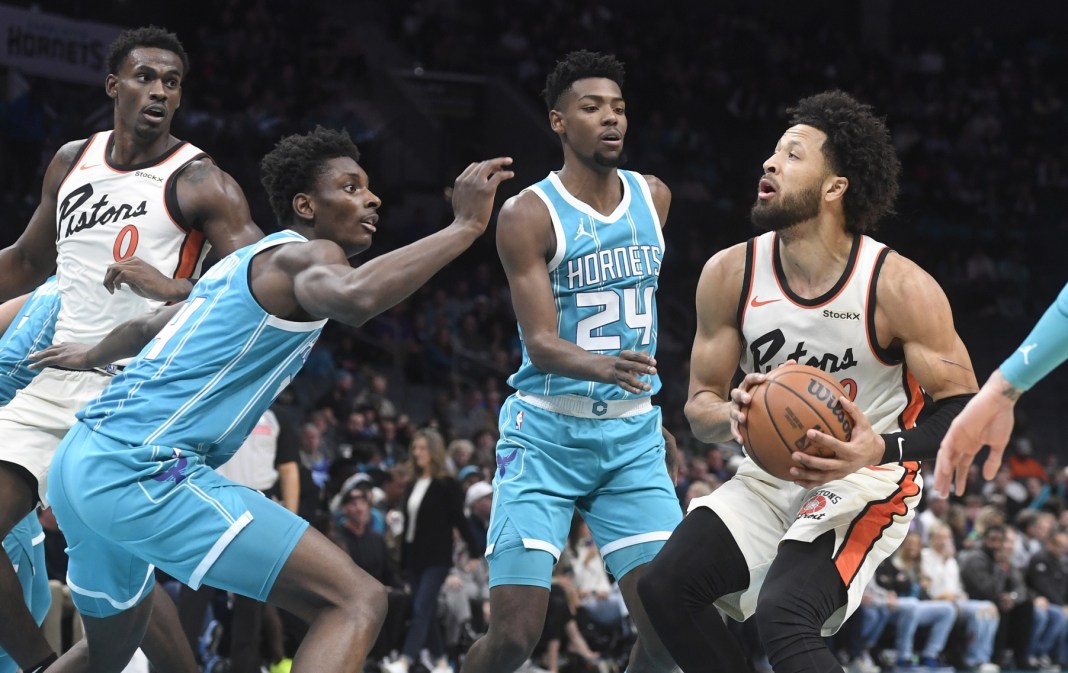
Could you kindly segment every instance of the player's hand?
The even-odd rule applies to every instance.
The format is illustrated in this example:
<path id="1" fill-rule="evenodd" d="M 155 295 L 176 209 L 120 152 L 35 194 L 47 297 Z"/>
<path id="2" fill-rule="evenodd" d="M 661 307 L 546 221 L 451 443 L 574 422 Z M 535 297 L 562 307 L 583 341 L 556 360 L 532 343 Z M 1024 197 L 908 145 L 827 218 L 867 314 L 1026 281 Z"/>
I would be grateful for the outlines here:
<path id="1" fill-rule="evenodd" d="M 188 294 L 190 284 L 188 280 L 169 278 L 157 269 L 138 257 L 111 264 L 107 269 L 103 282 L 104 287 L 112 294 L 124 285 L 140 296 L 155 300 L 172 301 L 184 299 Z"/>
<path id="2" fill-rule="evenodd" d="M 651 390 L 651 385 L 638 378 L 643 375 L 650 376 L 657 374 L 655 359 L 645 352 L 624 350 L 612 361 L 612 381 L 628 392 L 638 394 Z"/>
<path id="3" fill-rule="evenodd" d="M 980 390 L 954 419 L 942 441 L 937 455 L 934 486 L 941 494 L 949 495 L 951 483 L 955 483 L 955 493 L 959 496 L 963 495 L 967 482 L 968 471 L 975 457 L 985 444 L 991 448 L 983 467 L 983 477 L 989 481 L 995 477 L 1000 466 L 1006 445 L 1011 435 L 1014 423 L 1014 406 L 1019 394 L 1004 378 L 999 370 L 994 372 Z"/>
<path id="4" fill-rule="evenodd" d="M 849 475 L 861 468 L 881 462 L 885 447 L 881 436 L 875 433 L 867 417 L 848 397 L 842 396 L 839 400 L 844 410 L 853 419 L 853 428 L 849 442 L 841 441 L 830 435 L 811 429 L 807 430 L 807 436 L 811 443 L 820 449 L 822 454 L 833 457 L 821 457 L 795 451 L 791 457 L 803 467 L 791 467 L 790 472 L 794 482 L 807 488 L 812 488 Z"/>
<path id="5" fill-rule="evenodd" d="M 499 157 L 494 159 L 470 164 L 454 181 L 451 197 L 454 216 L 457 223 L 473 227 L 478 234 L 483 233 L 486 229 L 492 213 L 495 194 L 500 183 L 513 177 L 515 172 L 505 169 L 512 164 L 512 159 L 507 157 Z"/>
<path id="6" fill-rule="evenodd" d="M 30 369 L 38 370 L 48 367 L 62 367 L 67 369 L 82 370 L 93 369 L 88 360 L 88 354 L 91 347 L 85 344 L 69 343 L 62 343 L 53 345 L 43 350 L 34 352 L 28 355 L 35 362 L 29 365 Z"/>
<path id="7" fill-rule="evenodd" d="M 740 427 L 745 424 L 749 406 L 752 401 L 752 389 L 765 382 L 767 377 L 764 373 L 751 373 L 746 375 L 737 388 L 732 389 L 729 394 L 730 400 L 730 410 L 729 415 L 732 435 L 738 443 L 743 444 L 743 439 L 741 434 Z"/>

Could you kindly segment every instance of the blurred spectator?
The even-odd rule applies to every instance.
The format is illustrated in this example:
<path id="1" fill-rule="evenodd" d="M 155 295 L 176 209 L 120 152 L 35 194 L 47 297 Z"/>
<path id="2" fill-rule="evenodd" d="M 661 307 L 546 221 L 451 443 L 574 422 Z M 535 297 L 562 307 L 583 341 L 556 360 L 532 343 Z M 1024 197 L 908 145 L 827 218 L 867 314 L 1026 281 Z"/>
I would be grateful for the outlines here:
<path id="1" fill-rule="evenodd" d="M 389 554 L 384 536 L 371 528 L 372 513 L 370 481 L 366 480 L 349 485 L 340 495 L 336 513 L 340 515 L 340 524 L 335 530 L 335 540 L 349 555 L 357 565 L 388 588 L 388 609 L 385 621 L 370 654 L 372 659 L 383 660 L 400 647 L 409 603 L 409 599 L 399 572 Z"/>
<path id="2" fill-rule="evenodd" d="M 896 595 L 897 605 L 892 619 L 896 629 L 895 646 L 898 670 L 915 670 L 914 652 L 914 641 L 918 627 L 930 627 L 919 657 L 920 671 L 934 669 L 939 672 L 952 673 L 953 669 L 941 666 L 939 658 L 945 648 L 957 614 L 952 602 L 931 599 L 926 590 L 927 580 L 922 573 L 920 559 L 921 545 L 919 535 L 910 533 L 895 553 L 880 565 L 876 572 L 875 580 L 879 585 Z"/>
<path id="3" fill-rule="evenodd" d="M 1043 548 L 1030 557 L 1026 574 L 1026 583 L 1033 597 L 1035 622 L 1029 655 L 1029 663 L 1044 669 L 1063 664 L 1061 652 L 1068 627 L 1068 616 L 1066 612 L 1068 599 L 1068 532 L 1058 531 L 1046 537 Z"/>
<path id="4" fill-rule="evenodd" d="M 934 524 L 928 529 L 930 537 L 930 547 L 921 551 L 921 573 L 927 580 L 927 592 L 933 599 L 953 602 L 956 606 L 964 637 L 962 660 L 968 670 L 984 673 L 992 673 L 998 670 L 997 664 L 992 663 L 996 636 L 1000 619 L 997 607 L 992 601 L 970 598 L 964 591 L 950 528 L 943 524 Z"/>
<path id="5" fill-rule="evenodd" d="M 446 456 L 444 440 L 435 430 L 420 430 L 415 435 L 410 446 L 410 467 L 414 479 L 407 489 L 404 507 L 404 537 L 402 564 L 411 589 L 412 603 L 412 621 L 405 639 L 401 657 L 387 665 L 390 673 L 407 673 L 412 662 L 419 660 L 422 648 L 428 648 L 434 673 L 452 672 L 445 659 L 445 648 L 440 624 L 437 618 L 438 595 L 452 565 L 453 533 L 458 530 L 470 548 L 477 548 L 464 518 L 462 498 L 458 482 L 446 469 Z"/>
<path id="6" fill-rule="evenodd" d="M 1011 477 L 1014 480 L 1022 482 L 1029 478 L 1036 478 L 1045 483 L 1049 478 L 1045 467 L 1033 454 L 1033 446 L 1030 438 L 1023 436 L 1016 436 L 1011 443 L 1007 451 L 1006 464 L 1008 465 Z"/>
<path id="7" fill-rule="evenodd" d="M 1007 648 L 1011 650 L 1017 667 L 1028 668 L 1027 654 L 1030 646 L 1034 618 L 1032 605 L 1021 577 L 1012 567 L 1010 561 L 1015 542 L 1011 530 L 1000 524 L 987 526 L 983 533 L 981 546 L 961 553 L 959 557 L 962 584 L 966 593 L 973 599 L 989 601 L 997 604 L 1001 617 L 994 659 L 1002 658 L 997 655 Z"/>

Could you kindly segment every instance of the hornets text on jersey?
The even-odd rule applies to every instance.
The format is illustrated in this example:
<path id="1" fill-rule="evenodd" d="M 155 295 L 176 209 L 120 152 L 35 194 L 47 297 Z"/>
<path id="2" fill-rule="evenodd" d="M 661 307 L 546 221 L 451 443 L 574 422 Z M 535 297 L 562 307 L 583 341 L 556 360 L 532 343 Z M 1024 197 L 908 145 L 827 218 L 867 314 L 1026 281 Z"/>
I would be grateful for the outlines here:
<path id="1" fill-rule="evenodd" d="M 645 178 L 640 173 L 618 170 L 622 185 L 622 198 L 614 213 L 604 216 L 569 193 L 555 173 L 528 188 L 545 203 L 551 217 L 556 239 L 556 249 L 548 269 L 558 316 L 559 336 L 589 351 L 607 355 L 617 355 L 623 350 L 643 351 L 655 357 L 657 338 L 656 293 L 664 249 L 664 241 L 658 216 Z M 650 391 L 635 395 L 614 384 L 583 381 L 539 371 L 531 362 L 524 342 L 521 366 L 509 379 L 509 384 L 519 391 L 539 395 L 577 395 L 600 400 L 611 400 L 654 395 L 660 388 L 659 376 L 641 376 L 651 387 Z"/>

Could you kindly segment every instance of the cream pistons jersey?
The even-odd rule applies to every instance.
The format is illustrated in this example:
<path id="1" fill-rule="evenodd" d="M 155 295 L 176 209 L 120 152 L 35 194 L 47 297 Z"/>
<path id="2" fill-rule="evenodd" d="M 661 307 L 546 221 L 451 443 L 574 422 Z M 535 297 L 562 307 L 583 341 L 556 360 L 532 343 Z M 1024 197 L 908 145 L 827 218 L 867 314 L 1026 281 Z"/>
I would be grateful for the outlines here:
<path id="1" fill-rule="evenodd" d="M 823 370 L 835 377 L 870 421 L 876 434 L 912 428 L 923 405 L 923 394 L 918 384 L 905 365 L 902 352 L 892 352 L 879 346 L 875 332 L 874 321 L 878 276 L 890 248 L 866 236 L 856 236 L 844 271 L 834 286 L 822 296 L 812 299 L 801 298 L 789 288 L 779 255 L 777 234 L 770 232 L 748 240 L 741 300 L 737 317 L 743 341 L 743 349 L 740 366 L 744 372 L 767 372 L 791 359 Z"/>
<path id="2" fill-rule="evenodd" d="M 208 246 L 202 233 L 191 228 L 184 220 L 178 207 L 174 182 L 179 172 L 192 161 L 208 155 L 190 143 L 179 143 L 154 160 L 131 166 L 118 166 L 111 163 L 112 131 L 96 133 L 85 142 L 59 188 L 56 218 L 57 272 L 61 302 L 54 342 L 96 343 L 118 324 L 141 315 L 159 306 L 160 302 L 141 297 L 125 286 L 110 294 L 102 284 L 108 265 L 137 256 L 170 278 L 187 278 L 197 276 Z"/>

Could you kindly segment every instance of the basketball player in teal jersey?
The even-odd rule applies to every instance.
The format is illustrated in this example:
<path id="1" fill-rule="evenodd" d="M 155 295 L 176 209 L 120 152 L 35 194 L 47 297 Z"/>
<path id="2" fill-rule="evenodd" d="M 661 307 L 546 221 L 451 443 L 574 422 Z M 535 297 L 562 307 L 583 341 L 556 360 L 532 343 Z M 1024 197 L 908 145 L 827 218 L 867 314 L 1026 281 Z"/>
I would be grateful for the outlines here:
<path id="1" fill-rule="evenodd" d="M 674 666 L 648 622 L 636 594 L 636 582 L 681 518 L 680 506 L 667 471 L 660 410 L 649 399 L 661 388 L 654 361 L 657 339 L 656 289 L 664 251 L 663 227 L 670 203 L 670 190 L 656 178 L 620 169 L 627 126 L 622 64 L 612 56 L 578 50 L 560 61 L 547 79 L 545 94 L 551 128 L 561 138 L 564 166 L 508 201 L 498 216 L 497 247 L 509 281 L 523 344 L 523 363 L 508 381 L 517 391 L 502 405 L 494 481 L 495 493 L 486 553 L 490 570 L 491 604 L 489 632 L 473 645 L 463 663 L 463 673 L 503 673 L 516 670 L 529 657 L 541 635 L 547 609 L 552 569 L 565 543 L 575 507 L 584 517 L 640 631 L 628 668 L 631 673 L 672 670 Z"/>
<path id="2" fill-rule="evenodd" d="M 113 101 L 113 129 L 65 144 L 53 157 L 44 175 L 40 203 L 17 242 L 0 251 L 0 301 L 29 292 L 56 272 L 61 300 L 55 331 L 60 341 L 94 344 L 116 325 L 187 295 L 210 245 L 221 256 L 263 237 L 252 220 L 242 190 L 202 150 L 171 135 L 171 125 L 180 103 L 189 58 L 177 37 L 157 27 L 124 30 L 110 46 L 104 90 Z M 4 535 L 39 503 L 46 505 L 46 476 L 54 451 L 75 420 L 74 414 L 110 381 L 108 372 L 51 369 L 41 372 L 9 403 L 0 409 L 0 535 Z M 55 656 L 20 599 L 21 591 L 10 564 L 0 562 L 0 644 L 27 672 L 40 673 Z M 195 661 L 184 640 L 169 638 L 157 643 L 152 628 L 144 649 L 156 667 L 172 673 L 195 673 Z M 179 629 L 174 607 L 161 602 L 152 620 L 170 620 L 162 632 L 171 634 Z"/>
<path id="3" fill-rule="evenodd" d="M 5 405 L 38 373 L 30 368 L 31 363 L 30 354 L 51 345 L 59 304 L 57 284 L 54 275 L 32 293 L 4 303 L 0 309 L 0 405 Z M 35 511 L 31 511 L 3 538 L 3 547 L 12 563 L 22 589 L 22 597 L 35 622 L 40 625 L 52 603 L 45 563 L 43 544 L 44 534 Z M 0 673 L 13 673 L 19 666 L 0 648 Z"/>
<path id="4" fill-rule="evenodd" d="M 84 617 L 93 671 L 120 671 L 136 650 L 152 607 L 153 565 L 195 589 L 204 584 L 273 604 L 309 622 L 310 628 L 292 663 L 293 672 L 359 672 L 384 618 L 385 589 L 353 563 L 348 555 L 302 519 L 256 491 L 228 480 L 213 470 L 235 452 L 270 403 L 300 369 L 328 318 L 358 326 L 407 297 L 485 232 L 498 184 L 512 176 L 505 158 L 471 164 L 455 181 L 452 199 L 456 220 L 442 231 L 352 269 L 347 259 L 369 247 L 378 224 L 378 205 L 348 134 L 318 128 L 310 134 L 285 138 L 264 159 L 260 167 L 272 207 L 286 229 L 221 260 L 199 280 L 187 301 L 120 326 L 93 349 L 79 344 L 53 346 L 40 355 L 40 365 L 91 366 L 141 352 L 79 416 L 78 422 L 59 447 L 50 475 L 48 496 L 68 543 L 68 577 L 75 605 Z M 83 670 L 65 655 L 55 666 L 57 671 Z"/>
<path id="5" fill-rule="evenodd" d="M 1019 347 L 989 378 L 977 394 L 954 420 L 942 442 L 935 469 L 935 486 L 940 493 L 948 494 L 954 480 L 956 495 L 964 495 L 969 468 L 975 457 L 985 445 L 991 450 L 982 470 L 985 479 L 993 479 L 999 469 L 1005 448 L 1013 429 L 1015 404 L 1024 393 L 1068 358 L 1068 285 L 1066 285 Z"/>

